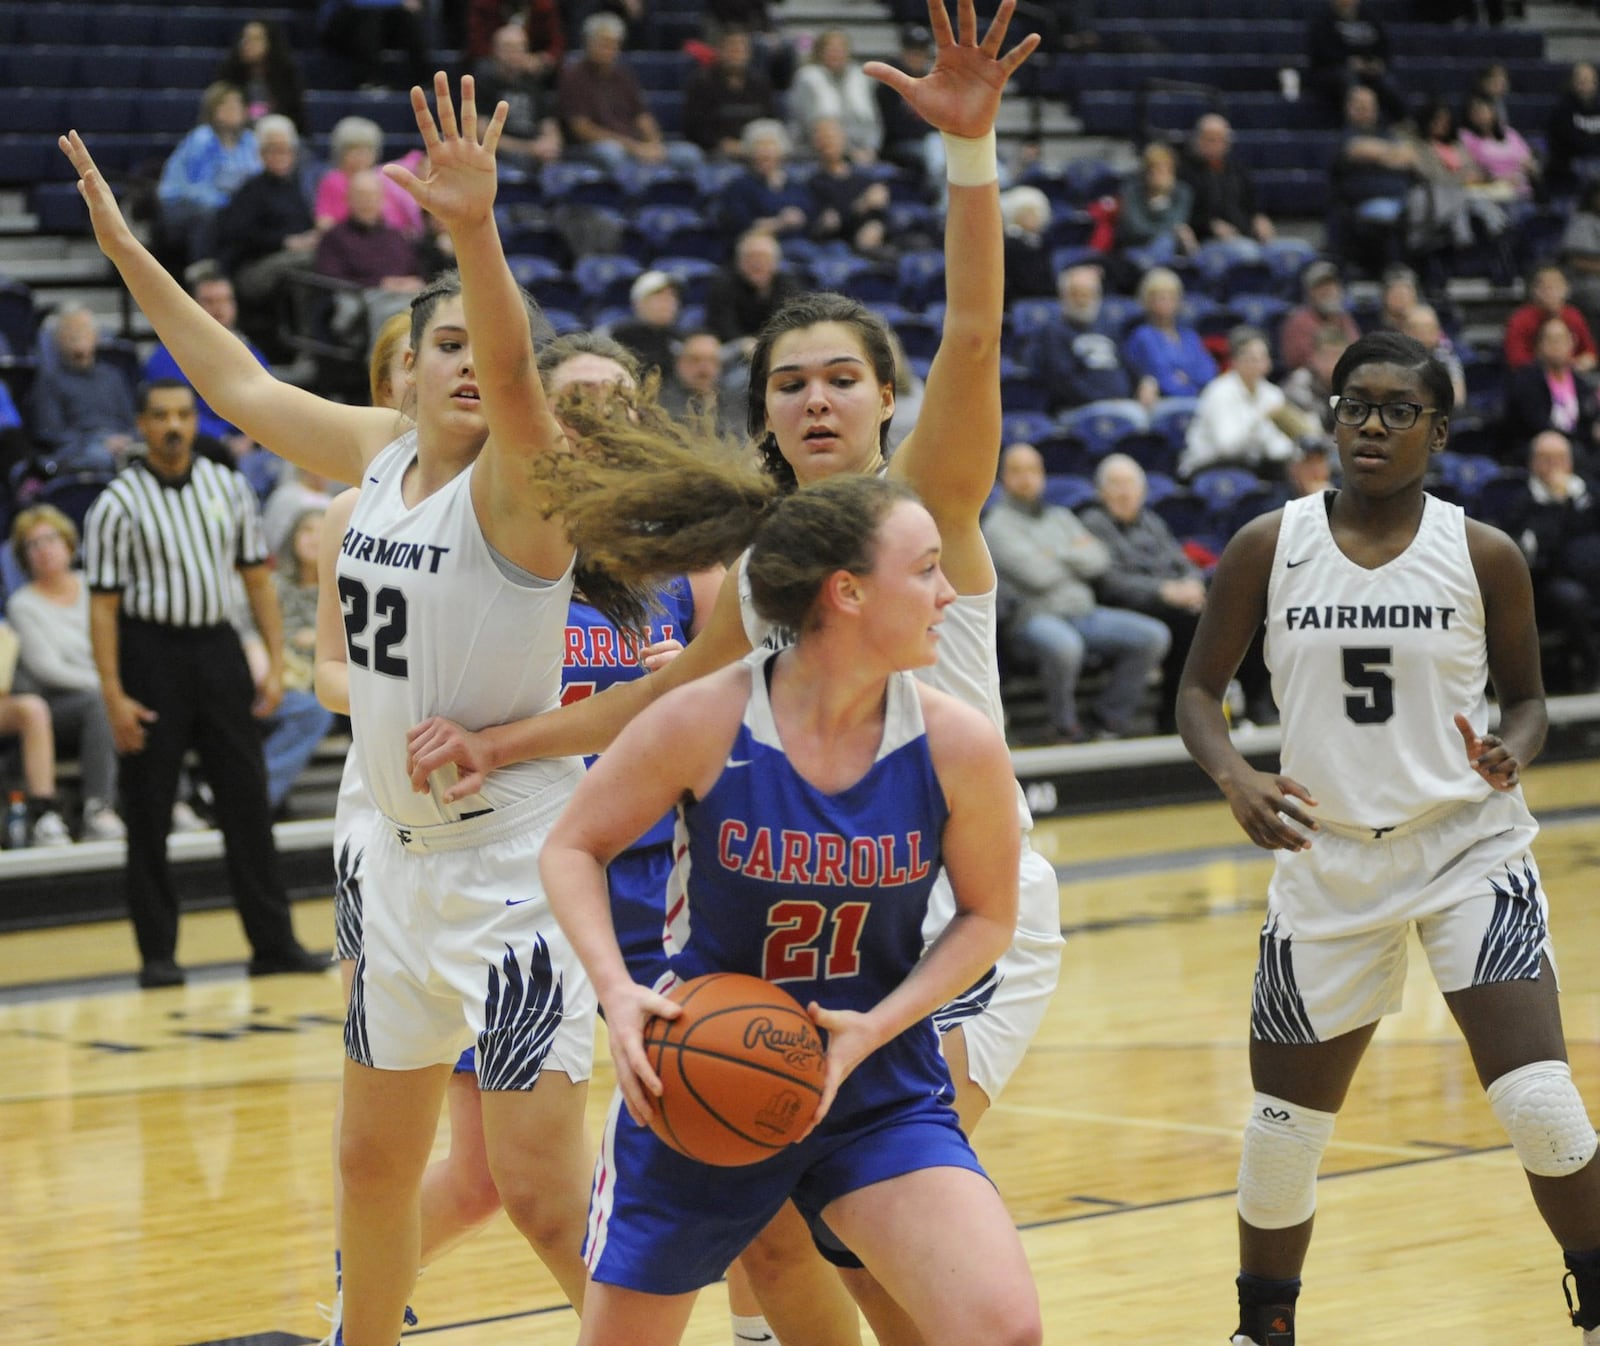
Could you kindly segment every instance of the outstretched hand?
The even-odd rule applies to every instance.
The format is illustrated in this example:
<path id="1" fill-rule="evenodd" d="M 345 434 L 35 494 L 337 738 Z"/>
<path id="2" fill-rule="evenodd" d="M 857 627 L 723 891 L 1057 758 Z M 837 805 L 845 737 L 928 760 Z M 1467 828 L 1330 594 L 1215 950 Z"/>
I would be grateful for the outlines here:
<path id="1" fill-rule="evenodd" d="M 473 76 L 461 78 L 459 124 L 446 73 L 436 72 L 434 81 L 437 121 L 420 86 L 411 88 L 411 104 L 427 153 L 427 172 L 421 179 L 399 164 L 384 165 L 383 172 L 405 190 L 448 229 L 480 222 L 490 217 L 497 189 L 496 151 L 509 109 L 504 100 L 498 104 L 480 139 Z"/>
<path id="2" fill-rule="evenodd" d="M 1491 734 L 1478 735 L 1465 715 L 1458 712 L 1454 717 L 1454 722 L 1463 739 L 1468 760 L 1473 769 L 1496 790 L 1506 791 L 1513 789 L 1520 780 L 1520 762 L 1499 736 Z"/>
<path id="3" fill-rule="evenodd" d="M 110 187 L 98 169 L 78 133 L 74 129 L 58 139 L 58 145 L 79 174 L 78 189 L 88 207 L 97 244 L 106 255 L 114 259 L 120 249 L 137 241 L 122 214 Z"/>
<path id="4" fill-rule="evenodd" d="M 937 47 L 934 69 L 919 79 L 884 63 L 873 61 L 863 64 L 863 73 L 894 88 L 924 120 L 939 131 L 973 140 L 985 136 L 993 128 L 1005 83 L 1040 44 L 1039 34 L 1028 34 L 1002 58 L 999 52 L 1015 7 L 1015 0 L 1003 0 L 982 41 L 978 41 L 974 0 L 958 0 L 959 38 L 953 31 L 943 0 L 928 0 L 929 26 Z"/>

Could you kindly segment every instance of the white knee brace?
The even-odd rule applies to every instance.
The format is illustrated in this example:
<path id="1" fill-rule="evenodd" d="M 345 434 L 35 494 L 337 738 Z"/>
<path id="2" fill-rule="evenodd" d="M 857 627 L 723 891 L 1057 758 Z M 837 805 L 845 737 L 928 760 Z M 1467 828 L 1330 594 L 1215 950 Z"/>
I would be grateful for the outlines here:
<path id="1" fill-rule="evenodd" d="M 1583 1169 L 1597 1152 L 1597 1136 L 1573 1081 L 1567 1062 L 1551 1060 L 1532 1063 L 1503 1075 L 1491 1083 L 1486 1093 L 1494 1113 L 1508 1135 L 1520 1162 L 1529 1173 L 1546 1177 L 1562 1177 Z"/>
<path id="2" fill-rule="evenodd" d="M 1260 1229 L 1287 1229 L 1305 1222 L 1314 1212 L 1316 1179 L 1321 1157 L 1333 1134 L 1335 1115 L 1304 1107 L 1257 1092 L 1245 1129 L 1238 1181 L 1238 1213 L 1247 1224 Z"/>

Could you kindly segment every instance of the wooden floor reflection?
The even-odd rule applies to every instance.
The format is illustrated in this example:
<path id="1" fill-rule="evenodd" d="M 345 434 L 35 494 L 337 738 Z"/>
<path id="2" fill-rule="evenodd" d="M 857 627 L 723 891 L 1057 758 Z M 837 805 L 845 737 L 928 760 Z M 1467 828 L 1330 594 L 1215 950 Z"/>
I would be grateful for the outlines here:
<path id="1" fill-rule="evenodd" d="M 113 1341 L 120 1346 L 178 1346 L 278 1331 L 309 1339 L 322 1335 L 314 1303 L 331 1295 L 329 1132 L 341 1051 L 336 977 L 244 980 L 236 919 L 216 913 L 185 918 L 181 958 L 202 971 L 184 989 L 143 994 L 131 988 L 131 937 L 121 923 L 0 938 L 0 1340 L 21 1343 Z M 1062 920 L 1069 937 L 1060 991 L 1033 1052 L 979 1134 L 979 1148 L 1020 1225 L 1039 1285 L 1051 1343 L 1221 1342 L 1233 1325 L 1233 1193 L 1239 1129 L 1248 1096 L 1245 1054 L 1248 990 L 1269 862 L 1247 845 L 1218 804 L 1048 822 L 1038 842 L 1062 873 Z M 1305 1346 L 1422 1343 L 1475 1346 L 1572 1341 L 1559 1286 L 1561 1266 L 1421 958 L 1413 958 L 1404 1011 L 1382 1026 L 1328 1152 L 1301 1320 Z M 1587 764 L 1535 771 L 1528 795 L 1546 823 L 1537 851 L 1552 904 L 1574 1075 L 1600 1113 L 1600 910 L 1594 901 L 1600 846 L 1600 771 Z M 523 1243 L 502 1219 L 427 1272 L 413 1297 L 426 1337 L 438 1346 L 536 1346 L 573 1340 L 576 1321 Z M 703 1294 L 686 1341 L 701 1346 L 728 1340 L 725 1299 L 719 1287 Z M 332 942 L 328 903 L 297 906 L 302 937 L 321 948 Z M 596 1125 L 610 1090 L 609 1068 L 601 1064 L 590 1105 Z"/>

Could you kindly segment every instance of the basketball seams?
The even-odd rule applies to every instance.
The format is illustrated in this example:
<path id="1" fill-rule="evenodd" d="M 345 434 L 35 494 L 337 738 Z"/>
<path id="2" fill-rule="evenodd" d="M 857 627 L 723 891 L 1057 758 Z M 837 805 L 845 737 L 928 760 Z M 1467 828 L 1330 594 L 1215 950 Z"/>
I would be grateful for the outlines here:
<path id="1" fill-rule="evenodd" d="M 669 1049 L 684 1055 L 694 1055 L 728 1062 L 745 1070 L 763 1074 L 811 1093 L 820 1098 L 823 1091 L 819 1085 L 814 1085 L 789 1073 L 728 1052 L 719 1048 L 698 1047 L 685 1043 L 663 1042 L 659 1044 L 663 1052 Z M 693 1085 L 683 1076 L 687 1085 L 693 1090 Z"/>

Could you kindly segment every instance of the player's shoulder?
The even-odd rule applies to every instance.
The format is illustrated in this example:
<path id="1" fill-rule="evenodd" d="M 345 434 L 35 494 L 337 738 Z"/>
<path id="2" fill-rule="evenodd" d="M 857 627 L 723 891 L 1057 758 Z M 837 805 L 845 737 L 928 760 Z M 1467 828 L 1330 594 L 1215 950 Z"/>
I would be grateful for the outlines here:
<path id="1" fill-rule="evenodd" d="M 708 728 L 724 720 L 735 721 L 742 717 L 750 695 L 752 671 L 748 662 L 738 661 L 666 691 L 653 703 L 652 712 L 664 725 L 688 727 L 703 726 Z"/>
<path id="2" fill-rule="evenodd" d="M 938 769 L 955 768 L 984 761 L 1005 761 L 1009 771 L 1009 752 L 1002 735 L 987 715 L 953 695 L 916 680 L 912 682 L 920 701 L 924 726 L 930 750 Z"/>

